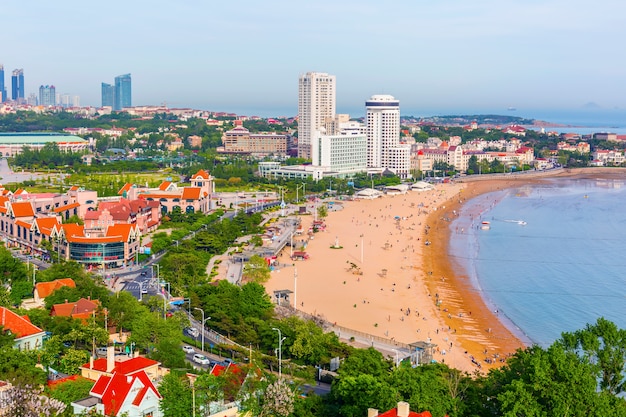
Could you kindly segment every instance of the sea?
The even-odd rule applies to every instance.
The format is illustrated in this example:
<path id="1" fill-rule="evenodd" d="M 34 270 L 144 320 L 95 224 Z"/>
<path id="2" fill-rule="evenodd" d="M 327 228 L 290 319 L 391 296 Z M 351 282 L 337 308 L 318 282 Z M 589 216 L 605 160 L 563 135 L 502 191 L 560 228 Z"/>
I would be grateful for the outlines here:
<path id="1" fill-rule="evenodd" d="M 626 180 L 588 179 L 559 179 L 550 179 L 545 183 L 495 191 L 468 201 L 463 207 L 457 220 L 450 225 L 453 231 L 449 254 L 461 270 L 468 274 L 476 290 L 504 323 L 527 344 L 534 344 L 547 347 L 560 337 L 562 332 L 570 332 L 581 329 L 603 317 L 626 329 L 626 201 Z M 490 230 L 482 230 L 479 226 L 482 221 L 490 221 Z"/>

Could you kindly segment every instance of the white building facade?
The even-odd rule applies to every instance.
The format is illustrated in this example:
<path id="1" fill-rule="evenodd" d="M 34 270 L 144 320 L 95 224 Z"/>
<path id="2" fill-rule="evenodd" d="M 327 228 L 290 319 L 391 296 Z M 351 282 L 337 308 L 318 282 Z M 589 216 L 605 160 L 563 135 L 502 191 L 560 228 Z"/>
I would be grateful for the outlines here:
<path id="1" fill-rule="evenodd" d="M 375 95 L 365 102 L 366 108 L 367 161 L 368 168 L 386 168 L 402 178 L 407 178 L 410 174 L 410 145 L 400 145 L 400 112 L 399 101 L 390 95 Z"/>
<path id="2" fill-rule="evenodd" d="M 310 72 L 299 76 L 298 101 L 298 157 L 307 159 L 311 159 L 311 148 L 313 139 L 317 131 L 321 130 L 328 118 L 334 118 L 336 109 L 336 79 L 334 75 L 330 75 L 326 73 Z"/>
<path id="3" fill-rule="evenodd" d="M 334 135 L 324 135 L 319 132 L 314 136 L 312 150 L 312 166 L 329 167 L 329 171 L 340 177 L 347 177 L 361 172 L 365 172 L 367 168 L 367 138 L 365 134 L 361 133 L 357 130 L 346 130 Z"/>

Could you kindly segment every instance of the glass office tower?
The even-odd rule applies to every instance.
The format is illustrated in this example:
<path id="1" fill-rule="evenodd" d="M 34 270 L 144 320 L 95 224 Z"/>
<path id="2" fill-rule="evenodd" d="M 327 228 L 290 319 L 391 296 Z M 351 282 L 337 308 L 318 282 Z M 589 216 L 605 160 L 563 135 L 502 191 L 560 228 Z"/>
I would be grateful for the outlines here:
<path id="1" fill-rule="evenodd" d="M 24 78 L 23 69 L 15 69 L 12 73 L 12 100 L 17 101 L 23 101 L 25 97 Z"/>
<path id="2" fill-rule="evenodd" d="M 114 107 L 115 98 L 115 93 L 114 95 L 115 90 L 113 85 L 106 83 L 102 83 L 101 86 L 101 95 L 102 107 L 108 106 L 110 107 Z"/>
<path id="3" fill-rule="evenodd" d="M 131 84 L 131 74 L 126 74 L 115 77 L 115 84 L 114 105 L 113 110 L 121 110 L 126 107 L 132 107 Z"/>

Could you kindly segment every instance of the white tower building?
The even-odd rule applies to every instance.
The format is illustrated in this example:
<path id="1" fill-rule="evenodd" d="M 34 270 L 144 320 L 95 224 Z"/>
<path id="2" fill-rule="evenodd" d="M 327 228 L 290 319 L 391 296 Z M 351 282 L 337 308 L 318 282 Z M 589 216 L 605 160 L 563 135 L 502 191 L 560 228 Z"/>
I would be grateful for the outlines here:
<path id="1" fill-rule="evenodd" d="M 310 159 L 312 155 L 311 151 L 312 140 L 317 131 L 321 130 L 325 123 L 327 118 L 334 118 L 336 109 L 336 81 L 335 76 L 324 73 L 309 72 L 299 77 L 298 104 L 298 157 Z"/>
<path id="2" fill-rule="evenodd" d="M 368 168 L 386 168 L 403 178 L 407 178 L 410 171 L 410 146 L 400 145 L 400 112 L 399 101 L 390 95 L 373 95 L 366 103 L 366 112 L 367 158 Z"/>

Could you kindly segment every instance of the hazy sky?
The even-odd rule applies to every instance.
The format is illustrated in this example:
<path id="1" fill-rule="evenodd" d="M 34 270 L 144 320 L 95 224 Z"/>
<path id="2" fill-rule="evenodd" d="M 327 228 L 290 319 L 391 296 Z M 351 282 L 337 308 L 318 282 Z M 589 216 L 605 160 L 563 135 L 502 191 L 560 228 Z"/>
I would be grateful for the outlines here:
<path id="1" fill-rule="evenodd" d="M 0 63 L 5 66 L 5 82 L 10 90 L 10 72 L 16 68 L 24 68 L 26 95 L 37 92 L 40 84 L 54 84 L 58 92 L 81 96 L 81 105 L 100 105 L 100 84 L 124 73 L 132 73 L 133 105 L 166 103 L 170 107 L 189 107 L 265 115 L 294 115 L 297 111 L 297 82 L 299 74 L 312 70 L 336 74 L 338 111 L 362 116 L 364 101 L 373 94 L 391 94 L 400 100 L 401 108 L 424 112 L 505 110 L 510 106 L 522 109 L 575 109 L 593 103 L 604 108 L 626 108 L 626 3 L 622 0 L 384 0 L 309 0 L 224 1 L 214 0 L 128 0 L 124 1 L 24 0 L 2 3 Z"/>

